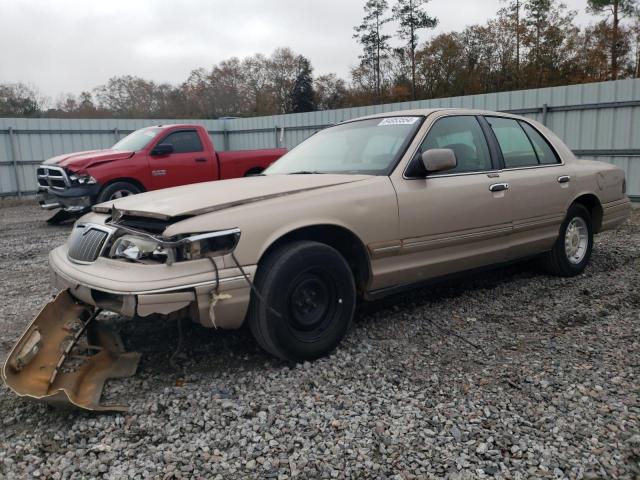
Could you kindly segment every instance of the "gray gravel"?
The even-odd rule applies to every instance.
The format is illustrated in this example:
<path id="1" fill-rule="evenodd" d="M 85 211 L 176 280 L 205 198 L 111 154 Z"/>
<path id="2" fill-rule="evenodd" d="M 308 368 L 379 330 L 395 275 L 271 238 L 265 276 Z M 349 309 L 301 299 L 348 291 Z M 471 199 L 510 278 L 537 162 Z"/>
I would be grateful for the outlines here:
<path id="1" fill-rule="evenodd" d="M 114 478 L 452 478 L 640 478 L 640 413 L 639 396 L 640 340 L 640 211 L 635 212 L 633 220 L 617 231 L 598 236 L 592 263 L 585 274 L 571 280 L 540 275 L 531 263 L 408 293 L 359 308 L 355 325 L 342 346 L 328 358 L 296 366 L 281 363 L 260 352 L 247 331 L 216 332 L 185 324 L 185 352 L 178 356 L 179 372 L 168 363 L 176 344 L 176 324 L 152 319 L 125 323 L 122 332 L 129 349 L 144 352 L 138 376 L 107 384 L 107 398 L 131 403 L 129 414 L 94 415 L 60 411 L 20 400 L 0 385 L 0 477 L 73 478 L 97 477 Z M 65 239 L 70 227 L 46 227 L 46 215 L 31 205 L 0 207 L 0 360 L 4 358 L 24 327 L 50 295 L 46 262 L 47 251 Z M 443 330 L 450 329 L 480 347 L 474 347 Z"/>

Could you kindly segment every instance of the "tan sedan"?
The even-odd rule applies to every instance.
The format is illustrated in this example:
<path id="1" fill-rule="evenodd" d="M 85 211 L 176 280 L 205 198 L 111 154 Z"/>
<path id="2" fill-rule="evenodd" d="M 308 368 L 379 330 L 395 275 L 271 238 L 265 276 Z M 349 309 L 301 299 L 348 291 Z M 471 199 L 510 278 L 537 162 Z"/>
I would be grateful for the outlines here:
<path id="1" fill-rule="evenodd" d="M 158 314 L 188 317 L 207 327 L 233 329 L 247 321 L 258 343 L 271 354 L 293 361 L 317 358 L 333 350 L 347 332 L 358 297 L 369 299 L 454 274 L 538 256 L 551 274 L 570 276 L 583 272 L 589 260 L 595 234 L 623 223 L 630 213 L 623 170 L 605 163 L 578 159 L 549 129 L 527 118 L 485 111 L 442 109 L 387 113 L 348 121 L 315 134 L 279 160 L 260 176 L 180 187 L 147 193 L 100 205 L 77 222 L 68 242 L 50 253 L 50 263 L 55 283 L 64 291 L 62 300 L 85 309 L 84 318 L 91 318 L 97 307 L 131 317 Z M 28 355 L 23 343 L 12 355 Z"/>

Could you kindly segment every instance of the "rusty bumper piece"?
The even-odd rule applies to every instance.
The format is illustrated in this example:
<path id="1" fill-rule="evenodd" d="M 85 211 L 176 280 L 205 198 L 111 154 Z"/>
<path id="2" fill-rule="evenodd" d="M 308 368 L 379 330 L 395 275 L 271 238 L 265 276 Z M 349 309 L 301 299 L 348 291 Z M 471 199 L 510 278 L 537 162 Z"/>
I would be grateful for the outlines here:
<path id="1" fill-rule="evenodd" d="M 66 289 L 43 308 L 31 323 L 11 351 L 2 369 L 3 381 L 19 396 L 61 407 L 72 405 L 88 411 L 127 411 L 126 405 L 102 405 L 100 399 L 105 381 L 111 378 L 121 378 L 135 375 L 141 354 L 125 352 L 119 336 L 94 319 L 100 311 L 74 300 Z"/>

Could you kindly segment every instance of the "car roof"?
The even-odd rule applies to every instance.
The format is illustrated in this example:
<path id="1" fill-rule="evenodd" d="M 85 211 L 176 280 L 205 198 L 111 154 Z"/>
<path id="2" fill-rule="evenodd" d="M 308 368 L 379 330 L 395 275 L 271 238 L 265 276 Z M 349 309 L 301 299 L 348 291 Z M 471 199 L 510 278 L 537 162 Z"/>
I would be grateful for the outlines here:
<path id="1" fill-rule="evenodd" d="M 430 109 L 409 109 L 405 110 L 381 112 L 348 120 L 349 121 L 369 119 L 390 117 L 407 116 L 428 116 L 436 112 L 443 113 L 454 113 L 468 115 L 485 115 L 500 116 L 514 118 L 522 118 L 515 115 L 509 114 L 508 113 L 476 109 L 454 108 L 432 108 Z"/>

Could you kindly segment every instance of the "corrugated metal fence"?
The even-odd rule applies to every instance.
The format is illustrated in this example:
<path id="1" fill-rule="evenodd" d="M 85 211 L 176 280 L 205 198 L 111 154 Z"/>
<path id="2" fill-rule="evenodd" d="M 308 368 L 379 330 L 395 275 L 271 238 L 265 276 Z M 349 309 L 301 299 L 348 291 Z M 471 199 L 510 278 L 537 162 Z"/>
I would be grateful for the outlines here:
<path id="1" fill-rule="evenodd" d="M 172 123 L 199 123 L 206 127 L 218 150 L 236 150 L 282 146 L 292 148 L 317 130 L 344 120 L 364 115 L 414 108 L 463 107 L 512 112 L 533 118 L 545 124 L 563 139 L 579 157 L 596 159 L 616 164 L 626 171 L 629 194 L 640 199 L 640 78 L 589 84 L 429 100 L 305 113 L 251 118 L 216 120 L 190 120 L 58 119 L 0 118 L 0 196 L 32 193 L 36 190 L 35 167 L 43 160 L 58 154 L 91 149 L 107 148 L 128 133 L 143 126 Z"/>

